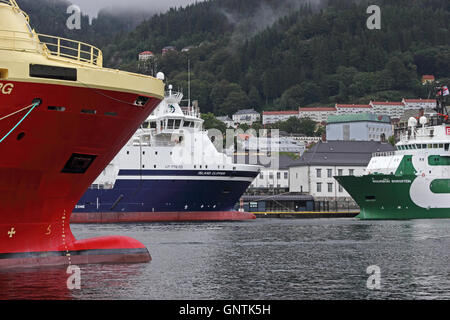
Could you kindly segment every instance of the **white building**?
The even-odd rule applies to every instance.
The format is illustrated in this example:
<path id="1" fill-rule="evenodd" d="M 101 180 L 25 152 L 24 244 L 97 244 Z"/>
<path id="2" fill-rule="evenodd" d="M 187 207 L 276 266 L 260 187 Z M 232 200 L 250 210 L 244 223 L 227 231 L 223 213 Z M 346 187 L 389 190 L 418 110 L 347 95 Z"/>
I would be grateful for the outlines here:
<path id="1" fill-rule="evenodd" d="M 336 104 L 336 108 L 338 116 L 339 115 L 348 114 L 368 113 L 373 113 L 372 107 L 369 105 L 365 105 L 345 104 Z"/>
<path id="2" fill-rule="evenodd" d="M 240 110 L 233 115 L 233 120 L 235 124 L 244 124 L 251 125 L 255 122 L 259 121 L 261 119 L 261 115 L 256 111 L 253 109 L 246 109 L 244 110 Z"/>
<path id="3" fill-rule="evenodd" d="M 407 110 L 416 109 L 432 109 L 436 108 L 437 101 L 434 99 L 403 99 L 402 103 L 403 102 Z"/>
<path id="4" fill-rule="evenodd" d="M 326 132 L 327 140 L 334 141 L 387 141 L 389 137 L 394 136 L 394 131 L 389 117 L 367 113 L 363 114 L 342 115 L 334 116 L 329 116 L 327 123 Z"/>
<path id="5" fill-rule="evenodd" d="M 146 61 L 152 59 L 154 56 L 153 52 L 149 51 L 144 51 L 139 54 L 139 61 Z"/>
<path id="6" fill-rule="evenodd" d="M 216 119 L 224 123 L 228 127 L 226 128 L 230 128 L 234 127 L 234 122 L 230 117 L 226 116 L 222 116 L 220 117 L 216 117 Z"/>
<path id="7" fill-rule="evenodd" d="M 305 152 L 306 148 L 306 142 L 296 140 L 290 137 L 279 137 L 275 138 L 265 137 L 256 137 L 252 136 L 244 142 L 244 151 L 249 151 L 268 152 L 266 151 L 278 152 L 295 153 L 301 156 Z"/>
<path id="8" fill-rule="evenodd" d="M 285 121 L 292 117 L 300 118 L 299 117 L 299 111 L 266 111 L 264 112 L 263 113 L 263 118 L 262 123 L 263 125 L 272 124 L 276 123 L 280 121 Z"/>
<path id="9" fill-rule="evenodd" d="M 288 191 L 296 193 L 304 193 L 312 195 L 316 200 L 327 199 L 350 198 L 350 196 L 339 184 L 334 178 L 334 176 L 351 175 L 362 175 L 370 160 L 373 153 L 379 152 L 394 151 L 392 144 L 376 142 L 340 141 L 321 141 L 303 155 L 300 161 L 289 166 L 290 187 Z"/>
<path id="10" fill-rule="evenodd" d="M 288 155 L 280 154 L 278 167 L 274 168 L 270 166 L 266 165 L 264 167 L 261 171 L 259 175 L 253 182 L 250 187 L 254 189 L 264 190 L 283 189 L 288 190 L 290 181 L 289 176 L 289 166 L 299 161 L 299 160 L 292 157 Z"/>
<path id="11" fill-rule="evenodd" d="M 299 108 L 299 118 L 303 119 L 304 118 L 308 118 L 316 122 L 321 123 L 327 121 L 328 117 L 332 115 L 336 115 L 338 113 L 337 112 L 336 108 L 332 108 L 323 107 L 319 108 Z"/>
<path id="12" fill-rule="evenodd" d="M 403 102 L 383 102 L 371 101 L 370 104 L 373 113 L 379 115 L 385 115 L 394 118 L 400 119 L 403 115 L 406 110 L 405 105 Z"/>
<path id="13" fill-rule="evenodd" d="M 322 137 L 316 137 L 318 136 L 313 137 L 303 136 L 292 136 L 291 138 L 297 141 L 303 142 L 307 145 L 314 143 L 318 143 L 321 139 L 322 141 Z"/>

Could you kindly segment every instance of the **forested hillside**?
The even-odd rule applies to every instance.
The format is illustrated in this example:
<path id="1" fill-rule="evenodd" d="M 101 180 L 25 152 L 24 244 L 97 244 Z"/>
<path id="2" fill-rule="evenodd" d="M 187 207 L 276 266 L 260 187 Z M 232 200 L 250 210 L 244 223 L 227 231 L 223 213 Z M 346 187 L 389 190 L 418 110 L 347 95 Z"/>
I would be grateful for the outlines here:
<path id="1" fill-rule="evenodd" d="M 67 14 L 67 9 L 72 3 L 66 0 L 16 0 L 22 10 L 29 14 L 32 27 L 40 33 L 54 35 L 86 42 L 102 47 L 112 42 L 114 36 L 131 31 L 146 18 L 150 18 L 153 14 L 151 10 L 140 11 L 131 9 L 127 12 L 118 12 L 104 9 L 99 12 L 98 17 L 92 19 L 91 25 L 87 15 L 82 15 L 81 30 L 69 30 L 66 25 L 69 14 Z"/>
<path id="2" fill-rule="evenodd" d="M 291 5 L 297 1 L 247 0 L 214 0 L 182 9 L 174 10 L 145 22 L 123 39 L 119 38 L 105 50 L 113 66 L 136 70 L 136 53 L 143 50 L 160 51 L 163 46 L 173 45 L 180 49 L 189 45 L 200 46 L 187 54 L 171 52 L 158 60 L 160 68 L 174 85 L 187 89 L 187 59 L 190 59 L 192 71 L 192 97 L 199 99 L 203 111 L 211 111 L 219 115 L 232 113 L 240 108 L 253 107 L 259 110 L 270 109 L 295 109 L 301 106 L 331 105 L 335 103 L 368 103 L 369 99 L 386 100 L 398 100 L 404 97 L 427 97 L 427 92 L 419 82 L 422 74 L 433 74 L 440 78 L 449 77 L 450 71 L 450 4 L 447 0 L 375 1 L 382 9 L 382 30 L 369 30 L 366 26 L 368 2 L 333 0 L 321 2 L 321 6 L 301 5 L 302 1 L 292 10 L 281 10 L 287 14 L 274 23 L 267 23 L 267 28 L 256 26 L 254 22 L 269 16 L 271 12 L 278 14 L 283 4 Z"/>
<path id="3" fill-rule="evenodd" d="M 427 92 L 420 82 L 421 74 L 433 74 L 448 84 L 450 73 L 450 0 L 376 0 L 369 3 L 380 5 L 382 12 L 382 30 L 369 30 L 366 26 L 368 1 L 336 0 L 310 1 L 298 0 L 210 0 L 183 8 L 173 9 L 166 13 L 153 16 L 128 33 L 126 26 L 117 34 L 107 26 L 92 30 L 86 38 L 92 37 L 92 42 L 101 45 L 105 55 L 105 65 L 138 72 L 137 55 L 146 49 L 160 54 L 164 46 L 176 46 L 178 50 L 157 58 L 158 70 L 165 72 L 170 83 L 187 91 L 187 67 L 189 58 L 192 73 L 191 92 L 192 99 L 198 99 L 203 112 L 213 112 L 217 115 L 230 114 L 241 108 L 255 108 L 259 110 L 296 109 L 300 106 L 324 106 L 336 103 L 368 103 L 369 99 L 386 100 L 398 100 L 402 98 L 427 97 Z M 64 34 L 66 30 L 59 30 L 60 25 L 46 26 Z M 194 46 L 189 52 L 180 52 L 183 47 Z M 40 2 L 35 0 L 22 0 L 21 2 Z"/>

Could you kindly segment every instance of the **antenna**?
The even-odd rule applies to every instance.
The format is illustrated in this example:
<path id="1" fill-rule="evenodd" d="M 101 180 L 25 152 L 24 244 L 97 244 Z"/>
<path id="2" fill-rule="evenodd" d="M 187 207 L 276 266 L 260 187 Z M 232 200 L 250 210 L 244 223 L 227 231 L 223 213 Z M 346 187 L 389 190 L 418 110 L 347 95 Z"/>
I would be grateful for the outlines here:
<path id="1" fill-rule="evenodd" d="M 188 106 L 191 107 L 191 95 L 190 88 L 191 90 L 190 85 L 190 60 L 188 57 Z"/>

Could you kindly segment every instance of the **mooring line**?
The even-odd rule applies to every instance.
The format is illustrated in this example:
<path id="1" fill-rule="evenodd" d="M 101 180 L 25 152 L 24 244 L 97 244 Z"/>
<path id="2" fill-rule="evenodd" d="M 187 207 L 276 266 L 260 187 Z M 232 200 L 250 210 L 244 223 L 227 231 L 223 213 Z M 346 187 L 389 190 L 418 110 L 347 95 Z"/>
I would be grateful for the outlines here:
<path id="1" fill-rule="evenodd" d="M 0 121 L 12 116 L 13 115 L 23 111 L 29 108 L 31 108 L 23 118 L 0 140 L 0 144 L 1 143 L 18 127 L 28 116 L 40 103 L 40 101 L 38 101 L 31 105 L 15 112 L 4 117 L 0 118 Z"/>

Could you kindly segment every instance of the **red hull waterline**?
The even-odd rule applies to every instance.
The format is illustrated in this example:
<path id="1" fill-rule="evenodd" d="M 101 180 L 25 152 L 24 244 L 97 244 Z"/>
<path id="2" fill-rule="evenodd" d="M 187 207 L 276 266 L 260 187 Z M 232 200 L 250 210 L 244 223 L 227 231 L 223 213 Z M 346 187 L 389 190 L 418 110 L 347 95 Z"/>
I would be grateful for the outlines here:
<path id="1" fill-rule="evenodd" d="M 71 219 L 71 224 L 80 224 L 115 223 L 133 223 L 156 222 L 196 222 L 219 221 L 239 221 L 252 220 L 257 219 L 255 215 L 250 213 L 235 211 L 214 211 L 210 212 L 134 212 L 84 213 L 73 213 Z"/>
<path id="2" fill-rule="evenodd" d="M 71 212 L 85 191 L 131 137 L 135 131 L 159 103 L 159 98 L 151 97 L 145 106 L 132 105 L 139 95 L 132 93 L 53 84 L 8 81 L 14 88 L 10 95 L 0 94 L 0 118 L 12 114 L 14 115 L 0 121 L 0 138 L 12 129 L 24 116 L 25 112 L 14 113 L 31 104 L 35 98 L 43 101 L 0 145 L 0 268 L 79 264 L 92 263 L 124 263 L 149 262 L 151 258 L 147 248 L 141 243 L 131 238 L 116 236 L 77 241 L 70 229 Z M 70 172 L 71 166 L 88 168 L 84 172 Z M 77 159 L 73 155 L 88 155 L 89 160 Z"/>

